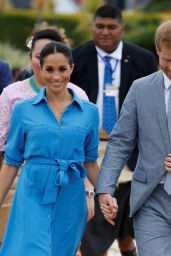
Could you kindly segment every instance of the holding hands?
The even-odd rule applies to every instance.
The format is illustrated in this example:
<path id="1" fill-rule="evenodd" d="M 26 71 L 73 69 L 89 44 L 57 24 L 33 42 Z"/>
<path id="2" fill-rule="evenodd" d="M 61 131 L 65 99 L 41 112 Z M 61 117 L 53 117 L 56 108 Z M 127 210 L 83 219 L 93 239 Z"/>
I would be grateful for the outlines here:
<path id="1" fill-rule="evenodd" d="M 99 202 L 101 210 L 103 214 L 106 221 L 113 225 L 115 225 L 114 218 L 115 220 L 118 211 L 118 207 L 116 199 L 109 194 L 99 194 L 98 197 Z"/>

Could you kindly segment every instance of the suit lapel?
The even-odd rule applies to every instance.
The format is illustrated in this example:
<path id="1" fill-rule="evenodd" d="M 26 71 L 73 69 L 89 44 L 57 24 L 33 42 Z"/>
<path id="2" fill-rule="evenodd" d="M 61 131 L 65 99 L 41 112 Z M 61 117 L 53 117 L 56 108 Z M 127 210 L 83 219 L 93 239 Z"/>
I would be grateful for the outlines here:
<path id="1" fill-rule="evenodd" d="M 122 102 L 126 95 L 128 90 L 127 86 L 130 72 L 131 67 L 132 67 L 131 63 L 132 61 L 132 57 L 128 51 L 127 46 L 125 42 L 123 42 L 122 58 L 121 61 L 121 78 L 119 94 L 119 101 L 121 104 L 119 105 L 122 105 Z"/>
<path id="2" fill-rule="evenodd" d="M 165 145 L 167 153 L 168 152 L 170 152 L 170 143 L 168 130 L 167 123 L 166 111 L 164 93 L 164 81 L 162 71 L 159 71 L 156 77 L 152 86 L 152 90 L 153 98 L 154 105 L 157 113 L 158 120 L 161 132 Z"/>
<path id="3" fill-rule="evenodd" d="M 91 101 L 96 102 L 97 97 L 98 93 L 98 69 L 97 54 L 95 46 L 93 42 L 92 43 L 87 51 L 87 56 L 86 63 L 87 71 L 88 81 L 92 81 L 89 83 L 93 85 L 90 89 L 91 91 L 91 95 L 92 95 L 94 100 Z"/>
<path id="4" fill-rule="evenodd" d="M 121 63 L 121 82 L 122 86 L 127 84 L 127 80 L 129 76 L 129 72 L 131 67 L 131 56 L 127 49 L 127 46 L 125 42 L 123 42 L 122 58 Z"/>

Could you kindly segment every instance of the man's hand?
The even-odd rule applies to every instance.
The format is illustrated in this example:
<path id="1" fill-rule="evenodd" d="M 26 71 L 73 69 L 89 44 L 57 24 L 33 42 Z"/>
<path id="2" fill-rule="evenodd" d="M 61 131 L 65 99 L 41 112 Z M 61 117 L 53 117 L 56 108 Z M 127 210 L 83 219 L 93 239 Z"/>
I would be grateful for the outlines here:
<path id="1" fill-rule="evenodd" d="M 167 154 L 169 155 L 165 158 L 164 165 L 165 163 L 165 169 L 169 172 L 171 172 L 171 154 Z"/>
<path id="2" fill-rule="evenodd" d="M 99 194 L 98 197 L 99 202 L 101 210 L 103 214 L 106 221 L 113 225 L 115 225 L 114 218 L 115 220 L 118 211 L 118 207 L 116 199 L 109 194 Z"/>

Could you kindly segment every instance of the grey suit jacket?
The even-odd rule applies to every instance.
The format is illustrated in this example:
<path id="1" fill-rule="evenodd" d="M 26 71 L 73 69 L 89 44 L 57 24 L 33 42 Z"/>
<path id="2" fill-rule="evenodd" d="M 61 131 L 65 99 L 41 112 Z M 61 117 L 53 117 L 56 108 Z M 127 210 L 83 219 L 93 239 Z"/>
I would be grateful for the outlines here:
<path id="1" fill-rule="evenodd" d="M 153 191 L 164 175 L 165 175 L 166 171 L 164 167 L 164 159 L 170 151 L 169 136 L 168 132 L 164 94 L 164 80 L 162 71 L 158 71 L 146 77 L 136 80 L 133 84 L 123 104 L 120 117 L 112 132 L 106 151 L 98 179 L 96 190 L 97 193 L 109 193 L 113 195 L 117 181 L 122 169 L 127 161 L 136 142 L 138 142 L 139 150 L 139 154 L 137 164 L 134 173 L 132 182 L 130 204 L 130 215 L 132 216 L 142 205 Z"/>

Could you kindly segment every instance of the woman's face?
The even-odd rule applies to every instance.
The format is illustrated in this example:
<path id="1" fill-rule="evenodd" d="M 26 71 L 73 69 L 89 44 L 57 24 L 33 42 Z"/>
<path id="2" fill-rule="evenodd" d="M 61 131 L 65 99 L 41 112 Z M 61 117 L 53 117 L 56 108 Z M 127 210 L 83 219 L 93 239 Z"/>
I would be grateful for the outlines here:
<path id="1" fill-rule="evenodd" d="M 47 87 L 47 90 L 52 93 L 59 93 L 64 91 L 65 90 L 70 79 L 70 76 L 72 72 L 73 68 L 73 64 L 71 65 L 65 55 L 61 53 L 52 53 L 45 57 L 44 60 L 43 64 L 41 68 L 41 73 L 42 79 L 44 83 Z"/>
<path id="2" fill-rule="evenodd" d="M 34 49 L 33 49 L 31 54 L 30 55 L 30 60 L 31 66 L 35 76 L 35 79 L 42 83 L 43 84 L 40 73 L 40 53 L 42 49 L 46 44 L 51 42 L 53 40 L 47 39 L 40 39 L 35 42 Z"/>

